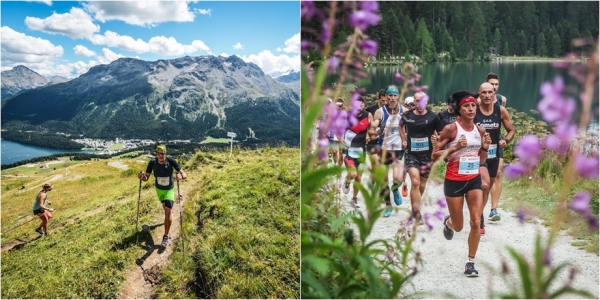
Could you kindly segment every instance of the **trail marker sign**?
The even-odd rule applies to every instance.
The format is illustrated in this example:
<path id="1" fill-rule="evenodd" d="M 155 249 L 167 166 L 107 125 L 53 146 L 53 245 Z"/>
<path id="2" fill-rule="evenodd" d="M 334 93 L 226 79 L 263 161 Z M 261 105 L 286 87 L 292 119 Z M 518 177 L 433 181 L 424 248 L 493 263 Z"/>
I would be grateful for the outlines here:
<path id="1" fill-rule="evenodd" d="M 227 137 L 235 138 L 237 136 L 236 133 L 232 132 L 227 132 Z"/>

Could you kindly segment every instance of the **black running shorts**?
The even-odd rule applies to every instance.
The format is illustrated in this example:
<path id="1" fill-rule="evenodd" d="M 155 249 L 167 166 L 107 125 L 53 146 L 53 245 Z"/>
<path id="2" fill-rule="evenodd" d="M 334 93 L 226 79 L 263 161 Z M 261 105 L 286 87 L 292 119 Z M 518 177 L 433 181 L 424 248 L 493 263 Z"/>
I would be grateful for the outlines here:
<path id="1" fill-rule="evenodd" d="M 468 181 L 454 181 L 456 180 L 445 179 L 444 184 L 444 192 L 445 196 L 450 197 L 460 197 L 466 195 L 468 191 L 475 190 L 482 190 L 482 186 L 481 175 L 478 176 Z"/>
<path id="2" fill-rule="evenodd" d="M 431 157 L 431 153 L 416 154 L 414 153 L 406 153 L 405 160 L 405 166 L 406 170 L 413 168 L 420 170 L 420 176 L 428 179 L 431 169 L 431 163 L 432 165 Z"/>

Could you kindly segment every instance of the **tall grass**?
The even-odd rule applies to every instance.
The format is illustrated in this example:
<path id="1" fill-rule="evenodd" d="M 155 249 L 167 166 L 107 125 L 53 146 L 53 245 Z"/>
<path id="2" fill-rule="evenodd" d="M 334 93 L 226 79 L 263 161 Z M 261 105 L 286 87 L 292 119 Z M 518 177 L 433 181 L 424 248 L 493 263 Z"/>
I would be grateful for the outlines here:
<path id="1" fill-rule="evenodd" d="M 229 154 L 215 152 L 198 154 L 186 164 L 195 167 L 193 172 L 200 176 L 199 188 L 186 199 L 184 232 L 186 239 L 185 256 L 180 249 L 174 254 L 173 261 L 165 272 L 156 296 L 163 298 L 179 297 L 190 298 L 299 298 L 300 264 L 299 242 L 300 228 L 299 218 L 300 150 L 281 147 L 247 151 L 237 151 L 232 159 Z"/>

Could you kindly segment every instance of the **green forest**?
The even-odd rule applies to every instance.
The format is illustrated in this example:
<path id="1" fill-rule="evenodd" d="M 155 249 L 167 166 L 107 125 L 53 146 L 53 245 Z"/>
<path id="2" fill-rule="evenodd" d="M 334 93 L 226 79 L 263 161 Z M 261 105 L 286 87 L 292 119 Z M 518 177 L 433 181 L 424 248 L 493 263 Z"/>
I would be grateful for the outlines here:
<path id="1" fill-rule="evenodd" d="M 467 60 L 488 60 L 497 56 L 519 56 L 562 57 L 573 50 L 572 39 L 583 38 L 597 39 L 599 31 L 599 2 L 546 1 L 542 2 L 527 1 L 507 2 L 483 1 L 475 2 L 468 1 L 454 2 L 404 1 L 402 2 L 379 2 L 379 12 L 381 19 L 378 25 L 370 28 L 365 32 L 370 38 L 378 42 L 377 60 L 389 60 L 390 56 L 397 57 L 415 55 L 425 62 Z M 344 22 L 352 11 L 343 9 L 335 20 L 345 20 L 337 23 L 332 43 L 336 46 L 344 42 L 353 29 Z M 322 23 L 314 17 L 311 22 L 303 22 L 302 39 L 316 42 L 319 38 L 315 32 L 321 32 Z M 324 9 L 329 5 L 325 2 L 315 2 L 317 7 Z"/>

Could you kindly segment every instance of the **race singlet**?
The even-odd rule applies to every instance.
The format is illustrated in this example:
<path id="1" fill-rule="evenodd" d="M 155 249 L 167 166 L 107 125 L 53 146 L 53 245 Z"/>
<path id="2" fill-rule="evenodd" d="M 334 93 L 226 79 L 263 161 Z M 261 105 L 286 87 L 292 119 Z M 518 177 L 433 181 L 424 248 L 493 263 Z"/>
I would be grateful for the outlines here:
<path id="1" fill-rule="evenodd" d="M 410 148 L 411 152 L 428 151 L 429 149 L 429 142 L 427 137 L 423 138 L 411 138 L 411 146 Z"/>
<path id="2" fill-rule="evenodd" d="M 478 174 L 479 170 L 479 157 L 460 157 L 459 167 L 458 174 L 465 175 L 469 175 Z"/>
<path id="3" fill-rule="evenodd" d="M 363 148 L 361 147 L 349 147 L 348 150 L 348 156 L 352 158 L 359 158 L 360 156 L 363 152 Z"/>
<path id="4" fill-rule="evenodd" d="M 157 177 L 157 181 L 158 185 L 165 186 L 169 186 L 170 180 L 170 178 L 168 177 Z"/>
<path id="5" fill-rule="evenodd" d="M 490 144 L 487 153 L 487 157 L 488 159 L 492 159 L 497 157 L 497 144 Z"/>

